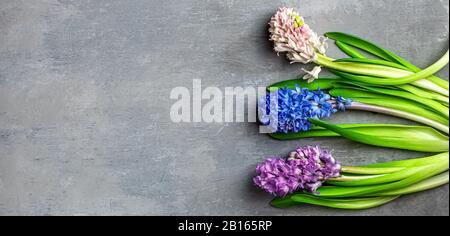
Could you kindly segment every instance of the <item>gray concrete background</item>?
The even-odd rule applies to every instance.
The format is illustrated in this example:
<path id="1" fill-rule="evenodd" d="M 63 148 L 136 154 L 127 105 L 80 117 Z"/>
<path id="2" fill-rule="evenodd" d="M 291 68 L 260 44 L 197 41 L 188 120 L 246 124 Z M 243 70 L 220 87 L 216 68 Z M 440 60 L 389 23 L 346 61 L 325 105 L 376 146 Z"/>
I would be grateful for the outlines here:
<path id="1" fill-rule="evenodd" d="M 203 86 L 265 86 L 277 81 L 294 78 L 301 69 L 274 54 L 267 39 L 267 22 L 279 6 L 299 7 L 309 24 L 318 32 L 342 31 L 364 36 L 394 51 L 422 67 L 441 57 L 448 46 L 448 32 L 449 2 L 444 0 L 358 0 L 240 1 L 236 0 L 214 1 L 78 0 L 0 0 L 0 215 L 294 215 L 449 215 L 449 185 L 428 192 L 407 196 L 385 206 L 365 211 L 344 211 L 308 206 L 280 210 L 269 207 L 270 196 L 257 190 L 251 183 L 255 165 L 269 156 L 286 153 L 299 145 L 318 144 L 334 150 L 334 155 L 345 164 L 359 164 L 422 156 L 426 154 L 374 148 L 340 139 L 312 139 L 288 142 L 278 142 L 258 133 L 256 124 L 172 124 L 169 118 L 169 110 L 174 101 L 169 100 L 170 89 L 179 86 L 192 87 L 192 79 L 203 79 Z M 333 122 L 371 122 L 406 123 L 402 120 L 361 112 L 351 112 L 334 116 Z M 340 56 L 334 45 L 328 54 Z M 448 79 L 448 67 L 439 74 Z"/>

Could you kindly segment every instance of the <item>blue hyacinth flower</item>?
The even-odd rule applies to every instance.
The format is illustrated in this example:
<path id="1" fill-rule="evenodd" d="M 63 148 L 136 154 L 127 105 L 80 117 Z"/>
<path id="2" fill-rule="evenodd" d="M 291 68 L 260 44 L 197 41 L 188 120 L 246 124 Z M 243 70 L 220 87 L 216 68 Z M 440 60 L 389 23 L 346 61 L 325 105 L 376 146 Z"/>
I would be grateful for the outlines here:
<path id="1" fill-rule="evenodd" d="M 340 97 L 335 98 L 324 92 L 319 89 L 315 91 L 308 90 L 310 89 L 297 87 L 294 89 L 282 88 L 275 92 L 270 93 L 260 99 L 258 109 L 259 119 L 262 124 L 269 127 L 272 132 L 285 133 L 292 132 L 296 133 L 309 130 L 311 128 L 311 124 L 308 119 L 312 118 L 319 119 L 328 118 L 338 111 L 344 111 L 352 102 L 351 100 Z"/>

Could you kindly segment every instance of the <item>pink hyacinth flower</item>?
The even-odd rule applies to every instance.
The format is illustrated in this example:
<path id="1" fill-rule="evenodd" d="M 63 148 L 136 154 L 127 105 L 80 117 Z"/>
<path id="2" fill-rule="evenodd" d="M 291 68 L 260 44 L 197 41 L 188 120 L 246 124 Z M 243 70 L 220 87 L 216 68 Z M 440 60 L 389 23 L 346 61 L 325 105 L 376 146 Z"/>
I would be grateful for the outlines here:
<path id="1" fill-rule="evenodd" d="M 287 58 L 293 63 L 301 63 L 305 64 L 316 61 L 318 53 L 324 55 L 328 46 L 326 42 L 326 38 L 322 36 L 319 36 L 305 23 L 303 18 L 295 11 L 291 8 L 284 7 L 279 9 L 275 15 L 271 18 L 269 31 L 270 33 L 270 40 L 274 42 L 274 50 L 278 53 L 286 53 Z M 309 72 L 304 78 L 310 82 L 317 78 L 320 71 L 320 67 L 315 67 L 313 71 Z"/>
<path id="2" fill-rule="evenodd" d="M 303 18 L 298 15 L 298 13 L 291 8 L 280 8 L 275 15 L 271 18 L 269 31 L 270 33 L 270 40 L 274 42 L 274 50 L 278 53 L 287 53 L 287 57 L 294 63 L 299 62 L 304 64 L 315 61 L 317 57 L 317 53 L 325 54 L 327 48 L 326 39 L 325 37 L 319 36 L 304 22 Z"/>

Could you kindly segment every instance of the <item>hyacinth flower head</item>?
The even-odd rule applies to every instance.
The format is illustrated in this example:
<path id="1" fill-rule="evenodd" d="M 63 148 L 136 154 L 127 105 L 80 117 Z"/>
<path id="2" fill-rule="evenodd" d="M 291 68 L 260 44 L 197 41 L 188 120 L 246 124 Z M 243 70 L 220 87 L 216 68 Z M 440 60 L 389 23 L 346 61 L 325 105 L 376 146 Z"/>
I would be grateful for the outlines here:
<path id="1" fill-rule="evenodd" d="M 325 54 L 327 47 L 326 38 L 322 36 L 318 36 L 309 26 L 299 14 L 292 8 L 288 8 L 284 7 L 279 9 L 275 15 L 271 18 L 269 31 L 271 35 L 270 40 L 274 42 L 274 50 L 278 53 L 285 53 L 291 62 L 297 62 L 306 64 L 317 60 L 317 53 Z"/>
<path id="2" fill-rule="evenodd" d="M 318 57 L 318 54 L 325 54 L 327 48 L 326 37 L 319 36 L 315 33 L 298 13 L 292 8 L 288 8 L 284 7 L 279 9 L 275 15 L 271 18 L 269 31 L 270 33 L 270 40 L 274 42 L 274 50 L 278 53 L 286 53 L 287 58 L 293 63 L 301 63 L 305 64 L 317 61 Z M 311 82 L 317 78 L 321 70 L 320 66 L 317 66 L 311 71 L 302 70 L 308 74 L 304 78 Z"/>
<path id="3" fill-rule="evenodd" d="M 370 84 L 395 85 L 409 84 L 447 96 L 449 97 L 448 82 L 432 75 L 448 64 L 448 51 L 441 59 L 431 66 L 422 71 L 410 63 L 387 50 L 372 43 L 351 35 L 337 32 L 326 33 L 326 36 L 319 36 L 305 21 L 296 10 L 292 8 L 282 7 L 273 15 L 269 23 L 270 40 L 274 42 L 274 51 L 278 54 L 285 53 L 287 58 L 293 63 L 314 63 L 317 65 L 312 71 L 302 70 L 307 73 L 303 78 L 311 82 L 318 78 L 322 67 L 328 68 L 337 75 L 344 78 L 361 81 Z M 325 55 L 328 47 L 327 40 L 329 38 L 335 40 L 337 45 L 346 53 L 357 60 L 345 58 L 337 61 Z M 351 47 L 354 47 L 380 58 L 386 61 L 368 59 Z"/>
<path id="4" fill-rule="evenodd" d="M 289 154 L 288 158 L 275 157 L 271 158 L 260 164 L 258 164 L 256 168 L 257 176 L 253 178 L 253 182 L 259 187 L 267 192 L 279 197 L 283 197 L 294 192 L 304 190 L 315 194 L 317 190 L 327 179 L 339 177 L 341 166 L 332 156 L 330 152 L 317 146 L 309 146 L 307 147 L 299 148 Z"/>
<path id="5" fill-rule="evenodd" d="M 309 130 L 311 127 L 310 118 L 319 119 L 328 118 L 333 114 L 339 111 L 343 111 L 352 104 L 352 100 L 339 97 L 335 98 L 324 92 L 319 89 L 315 91 L 310 91 L 309 89 L 296 86 L 296 89 L 281 88 L 261 98 L 259 102 L 258 109 L 259 119 L 261 123 L 269 128 L 271 133 L 286 133 L 291 132 L 296 133 Z"/>

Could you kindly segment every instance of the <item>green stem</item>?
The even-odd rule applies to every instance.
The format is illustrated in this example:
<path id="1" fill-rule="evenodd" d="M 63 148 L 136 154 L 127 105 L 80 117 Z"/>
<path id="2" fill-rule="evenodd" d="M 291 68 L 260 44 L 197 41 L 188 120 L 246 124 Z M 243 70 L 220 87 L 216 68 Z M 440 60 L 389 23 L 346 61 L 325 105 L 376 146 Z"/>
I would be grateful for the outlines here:
<path id="1" fill-rule="evenodd" d="M 425 117 L 410 113 L 403 111 L 388 108 L 379 106 L 365 104 L 363 103 L 353 102 L 351 106 L 348 109 L 368 111 L 385 114 L 407 119 L 428 125 L 448 134 L 450 133 L 449 127 L 448 126 L 430 119 L 425 118 Z"/>
<path id="2" fill-rule="evenodd" d="M 449 82 L 438 77 L 433 75 L 434 76 L 431 76 L 427 78 L 430 82 L 434 83 L 443 88 L 447 90 L 449 90 Z M 414 70 L 412 71 L 416 72 L 420 71 L 420 69 L 418 70 Z"/>
<path id="3" fill-rule="evenodd" d="M 374 167 L 354 166 L 343 166 L 341 169 L 341 173 L 355 174 L 366 175 L 372 175 L 385 174 L 392 173 L 406 169 L 403 167 L 382 167 L 378 168 Z"/>
<path id="4" fill-rule="evenodd" d="M 429 80 L 421 79 L 422 80 L 418 80 L 410 84 L 412 84 L 412 85 L 438 93 L 447 97 L 449 97 L 449 90 L 442 87 L 438 86 Z"/>
<path id="5" fill-rule="evenodd" d="M 372 84 L 389 85 L 398 85 L 410 83 L 439 93 L 444 95 L 449 96 L 449 91 L 423 79 L 429 77 L 443 68 L 448 62 L 448 50 L 445 55 L 441 59 L 426 69 L 415 73 L 387 66 L 373 64 L 350 62 L 334 62 L 334 60 L 323 55 L 319 54 L 316 63 L 331 70 L 337 70 L 337 75 L 349 79 L 356 80 Z M 353 76 L 352 74 L 358 74 Z"/>
<path id="6" fill-rule="evenodd" d="M 446 173 L 443 173 L 420 182 L 409 186 L 404 188 L 393 190 L 381 192 L 374 194 L 370 194 L 365 197 L 380 196 L 389 196 L 404 195 L 423 191 L 435 188 L 443 185 L 448 183 L 449 181 L 449 172 L 444 172 Z"/>
<path id="7" fill-rule="evenodd" d="M 409 177 L 396 182 L 384 184 L 369 186 L 344 187 L 340 186 L 324 186 L 318 189 L 319 194 L 320 192 L 320 197 L 338 198 L 357 197 L 371 195 L 381 192 L 389 191 L 404 188 L 422 181 L 428 178 L 444 172 L 448 170 L 448 160 L 438 164 L 422 167 L 421 171 Z"/>
<path id="8" fill-rule="evenodd" d="M 429 92 L 412 85 L 408 84 L 403 84 L 405 85 L 399 85 L 395 86 L 397 87 L 404 90 L 421 97 L 428 98 L 441 102 L 446 103 L 444 104 L 449 104 L 449 98 L 433 92 Z"/>
<path id="9" fill-rule="evenodd" d="M 332 61 L 335 62 L 345 62 L 360 63 L 376 65 L 386 66 L 399 69 L 402 70 L 407 70 L 409 69 L 403 66 L 392 62 L 381 60 L 376 59 L 358 58 L 341 58 L 343 59 L 339 59 Z"/>
<path id="10" fill-rule="evenodd" d="M 438 154 L 432 156 L 420 158 L 392 161 L 390 162 L 376 163 L 364 166 L 366 167 L 373 168 L 383 168 L 387 167 L 391 168 L 396 167 L 402 167 L 404 168 L 409 167 L 422 166 L 434 164 L 447 161 L 449 158 L 449 152 L 446 152 Z"/>
<path id="11" fill-rule="evenodd" d="M 348 84 L 358 87 L 371 92 L 387 95 L 398 97 L 406 99 L 417 102 L 445 116 L 447 122 L 449 117 L 449 112 L 448 108 L 444 106 L 440 103 L 434 100 L 418 96 L 408 92 L 390 89 L 381 87 L 369 86 L 366 85 L 362 83 L 356 82 L 348 82 Z"/>
<path id="12" fill-rule="evenodd" d="M 448 137 L 430 127 L 399 127 L 394 129 L 386 127 L 379 127 L 363 132 L 350 129 L 346 129 L 317 119 L 308 119 L 312 124 L 323 127 L 341 135 L 341 136 L 353 141 L 370 145 L 393 148 L 426 152 L 446 152 L 449 150 Z"/>
<path id="13" fill-rule="evenodd" d="M 449 107 L 449 104 L 444 102 L 440 102 L 441 104 L 447 107 Z"/>
<path id="14" fill-rule="evenodd" d="M 443 125 L 448 126 L 448 118 L 443 116 L 432 110 L 428 109 L 422 105 L 416 102 L 407 100 L 400 98 L 391 97 L 383 95 L 379 96 L 369 97 L 359 97 L 356 92 L 354 97 L 351 95 L 344 97 L 352 99 L 355 102 L 359 102 L 363 104 L 372 105 L 405 112 L 413 114 L 439 123 Z M 337 93 L 334 88 L 330 93 Z M 356 91 L 353 89 L 347 89 L 347 91 Z M 342 88 L 336 91 L 342 91 Z M 410 119 L 407 117 L 401 117 L 403 118 Z"/>
<path id="15" fill-rule="evenodd" d="M 410 75 L 413 73 L 407 71 L 387 66 L 378 65 L 374 64 L 358 63 L 354 62 L 334 62 L 336 60 L 323 55 L 319 54 L 316 62 L 319 65 L 327 68 L 349 73 L 371 76 L 389 78 L 399 78 Z"/>
<path id="16" fill-rule="evenodd" d="M 368 180 L 383 176 L 386 174 L 381 174 L 363 175 L 350 175 L 342 174 L 338 177 L 332 178 L 326 180 L 326 183 L 331 184 L 329 185 L 344 186 L 339 184 L 340 183 L 352 182 L 357 181 Z"/>
<path id="17" fill-rule="evenodd" d="M 363 186 L 376 185 L 393 182 L 405 179 L 422 171 L 428 167 L 421 166 L 419 167 L 415 167 L 409 168 L 396 172 L 388 174 L 367 176 L 346 176 L 344 175 L 342 179 L 340 178 L 332 179 L 327 181 L 327 183 L 332 185 L 339 186 Z"/>

